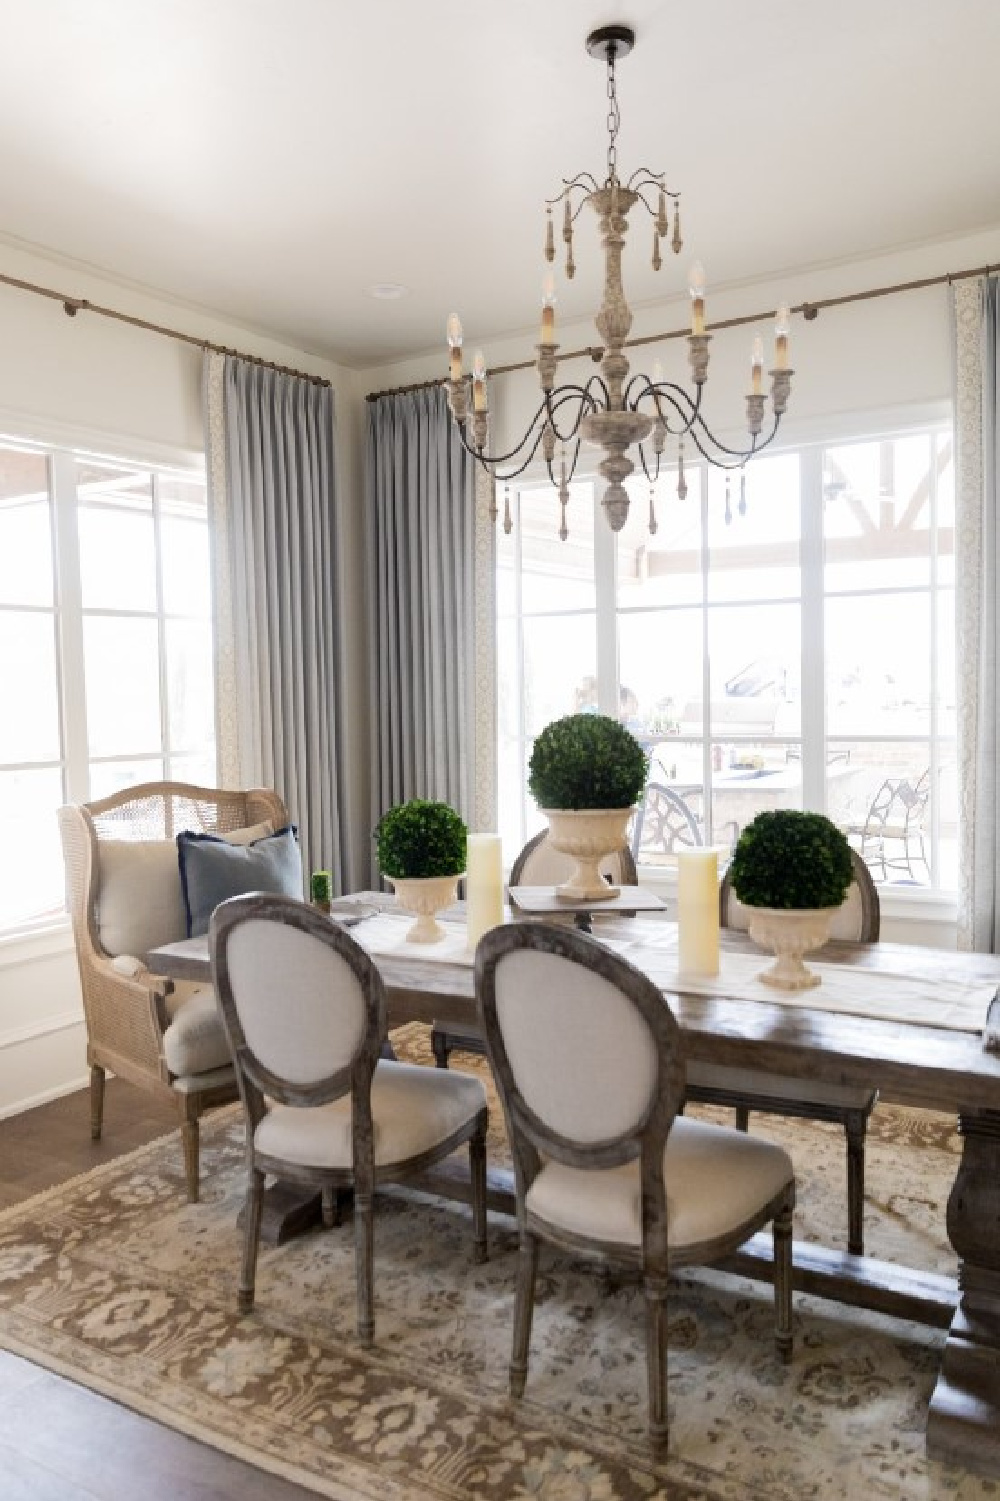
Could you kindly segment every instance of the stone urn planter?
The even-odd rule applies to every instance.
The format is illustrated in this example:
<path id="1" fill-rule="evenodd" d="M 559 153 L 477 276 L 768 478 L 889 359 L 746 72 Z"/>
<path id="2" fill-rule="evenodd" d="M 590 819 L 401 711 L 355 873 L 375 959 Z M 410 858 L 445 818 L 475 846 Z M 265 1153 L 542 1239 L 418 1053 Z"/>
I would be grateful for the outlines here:
<path id="1" fill-rule="evenodd" d="M 774 953 L 777 962 L 756 977 L 763 983 L 784 991 L 797 991 L 819 986 L 821 977 L 803 963 L 803 955 L 822 946 L 827 941 L 836 907 L 795 910 L 746 906 L 750 938 L 761 947 Z"/>
<path id="2" fill-rule="evenodd" d="M 625 846 L 627 826 L 633 809 L 568 810 L 541 809 L 549 824 L 549 841 L 554 849 L 569 856 L 576 862 L 575 869 L 568 879 L 555 888 L 557 896 L 568 901 L 600 901 L 612 899 L 619 894 L 620 888 L 605 881 L 599 869 L 601 859 Z"/>
<path id="3" fill-rule="evenodd" d="M 436 915 L 456 901 L 459 875 L 416 878 L 386 878 L 391 881 L 396 896 L 402 908 L 416 915 L 417 920 L 406 933 L 407 941 L 417 943 L 431 943 L 439 941 L 445 937 L 445 931 L 436 920 Z"/>

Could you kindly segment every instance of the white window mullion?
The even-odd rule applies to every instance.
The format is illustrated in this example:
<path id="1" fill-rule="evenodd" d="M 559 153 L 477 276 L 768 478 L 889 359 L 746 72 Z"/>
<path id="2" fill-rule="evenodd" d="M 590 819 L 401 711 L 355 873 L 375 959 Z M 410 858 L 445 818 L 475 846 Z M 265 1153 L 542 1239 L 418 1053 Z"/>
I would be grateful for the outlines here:
<path id="1" fill-rule="evenodd" d="M 598 499 L 598 484 L 592 485 L 592 505 L 594 512 L 594 553 L 597 654 L 598 704 L 601 713 L 617 718 L 620 711 L 620 697 L 617 618 L 617 538 L 604 518 Z"/>
<path id="2" fill-rule="evenodd" d="M 820 447 L 808 447 L 800 453 L 800 510 L 801 532 L 800 556 L 801 624 L 801 708 L 803 808 L 821 812 L 826 810 L 826 733 L 823 452 Z"/>
<path id="3" fill-rule="evenodd" d="M 65 794 L 72 803 L 89 799 L 89 752 L 86 703 L 82 592 L 76 483 L 76 466 L 73 454 L 59 450 L 50 457 L 57 588 L 57 617 L 59 674 L 65 762 Z"/>

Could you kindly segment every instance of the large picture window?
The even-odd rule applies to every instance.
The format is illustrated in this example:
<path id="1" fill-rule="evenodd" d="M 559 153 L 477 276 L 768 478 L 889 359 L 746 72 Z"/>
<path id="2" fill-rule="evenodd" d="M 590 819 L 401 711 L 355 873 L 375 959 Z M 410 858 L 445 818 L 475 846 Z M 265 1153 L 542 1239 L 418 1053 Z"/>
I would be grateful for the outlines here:
<path id="1" fill-rule="evenodd" d="M 943 428 L 765 455 L 746 469 L 744 515 L 736 477 L 727 500 L 724 474 L 688 465 L 686 498 L 677 498 L 675 476 L 666 476 L 653 498 L 658 529 L 649 534 L 649 487 L 632 482 L 629 520 L 616 538 L 600 515 L 596 483 L 577 483 L 568 508 L 570 538 L 561 544 L 556 533 L 557 499 L 545 488 L 525 487 L 512 499 L 513 531 L 498 538 L 498 577 L 500 822 L 510 853 L 543 822 L 525 790 L 532 737 L 553 717 L 588 708 L 619 716 L 650 753 L 651 776 L 676 814 L 643 832 L 640 864 L 667 863 L 676 841 L 712 843 L 729 850 L 746 822 L 766 808 L 795 807 L 823 810 L 842 827 L 882 884 L 954 890 L 957 880 L 954 676 L 954 490 L 951 431 Z"/>
<path id="2" fill-rule="evenodd" d="M 166 470 L 0 439 L 0 702 L 0 819 L 9 856 L 0 872 L 0 932 L 30 927 L 62 912 L 64 882 L 55 815 L 59 803 L 97 798 L 126 785 L 167 777 L 209 784 L 215 783 L 214 706 L 205 478 L 197 472 Z"/>

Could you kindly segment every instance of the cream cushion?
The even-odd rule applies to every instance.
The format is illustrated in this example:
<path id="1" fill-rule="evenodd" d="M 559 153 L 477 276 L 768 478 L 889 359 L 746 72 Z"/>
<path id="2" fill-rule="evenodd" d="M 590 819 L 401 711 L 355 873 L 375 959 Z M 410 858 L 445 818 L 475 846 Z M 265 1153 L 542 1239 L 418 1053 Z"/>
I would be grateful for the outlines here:
<path id="1" fill-rule="evenodd" d="M 791 1159 L 781 1147 L 738 1131 L 677 1117 L 668 1136 L 664 1159 L 668 1217 L 668 1244 L 671 1255 L 686 1254 L 753 1221 L 795 1179 Z M 526 1206 L 528 1212 L 557 1230 L 637 1249 L 641 1246 L 641 1193 L 639 1161 L 614 1168 L 592 1170 L 575 1168 L 551 1161 L 544 1165 L 527 1191 Z"/>
<path id="2" fill-rule="evenodd" d="M 869 1109 L 874 1102 L 877 1093 L 871 1087 L 830 1084 L 812 1080 L 801 1080 L 788 1076 L 728 1066 L 691 1062 L 687 1065 L 687 1080 L 689 1084 L 742 1095 L 753 1095 L 778 1101 L 800 1101 L 805 1103 L 826 1104 L 838 1108 Z"/>
<path id="3" fill-rule="evenodd" d="M 144 955 L 155 947 L 182 940 L 187 936 L 187 922 L 180 879 L 176 840 L 99 840 L 100 875 L 96 915 L 100 943 L 107 955 Z M 222 836 L 229 843 L 244 846 L 275 832 L 269 819 L 256 825 L 231 831 Z"/>
<path id="4" fill-rule="evenodd" d="M 417 1065 L 380 1061 L 372 1079 L 371 1102 L 374 1131 L 374 1159 L 376 1168 L 388 1167 L 436 1148 L 451 1135 L 467 1126 L 487 1103 L 485 1088 L 479 1079 L 455 1070 L 445 1071 Z M 273 1105 L 256 1130 L 254 1142 L 257 1152 L 295 1165 L 346 1170 L 352 1167 L 352 1114 L 350 1094 L 327 1105 L 302 1108 Z"/>
<path id="5" fill-rule="evenodd" d="M 172 1075 L 183 1076 L 200 1074 L 231 1063 L 230 1052 L 216 1003 L 214 989 L 209 986 L 185 986 L 167 999 L 172 1019 L 163 1035 L 164 1056 Z"/>
<path id="6" fill-rule="evenodd" d="M 144 955 L 152 948 L 186 938 L 186 919 L 181 888 L 176 844 L 173 840 L 137 841 L 101 840 L 99 844 L 100 876 L 96 916 L 101 947 L 110 955 Z"/>

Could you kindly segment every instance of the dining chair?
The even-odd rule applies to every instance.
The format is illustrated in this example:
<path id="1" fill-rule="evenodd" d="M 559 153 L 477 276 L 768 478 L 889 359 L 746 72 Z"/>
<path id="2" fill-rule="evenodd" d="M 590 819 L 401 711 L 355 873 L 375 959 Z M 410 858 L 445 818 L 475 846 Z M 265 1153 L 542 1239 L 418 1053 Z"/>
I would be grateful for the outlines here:
<path id="1" fill-rule="evenodd" d="M 884 882 L 889 880 L 891 871 L 904 872 L 907 882 L 916 883 L 920 880 L 916 867 L 923 865 L 924 881 L 930 876 L 926 850 L 924 826 L 929 798 L 929 769 L 914 783 L 906 779 L 886 779 L 875 793 L 863 822 L 850 823 L 844 827 L 848 838 L 857 841 L 859 853 Z"/>
<path id="2" fill-rule="evenodd" d="M 853 1255 L 864 1255 L 864 1231 L 863 1227 L 867 1123 L 879 1096 L 876 1088 L 831 1084 L 751 1069 L 691 1061 L 687 1074 L 687 1101 L 735 1108 L 738 1129 L 747 1130 L 751 1111 L 835 1123 L 844 1127 L 847 1149 L 848 1252 Z M 831 927 L 831 939 L 869 944 L 878 940 L 880 927 L 879 895 L 866 862 L 852 849 L 852 883 Z M 720 919 L 723 927 L 746 932 L 749 910 L 738 901 L 727 870 L 720 887 Z"/>
<path id="3" fill-rule="evenodd" d="M 768 1222 L 773 1225 L 776 1346 L 781 1360 L 791 1359 L 792 1220 L 795 1186 L 792 1162 L 783 1148 L 730 1128 L 687 1119 L 679 1113 L 684 1097 L 685 1069 L 681 1030 L 661 991 L 642 973 L 587 935 L 546 925 L 517 924 L 491 930 L 478 944 L 475 963 L 477 1006 L 514 1156 L 519 1247 L 509 1384 L 512 1397 L 524 1394 L 540 1242 L 641 1270 L 646 1303 L 649 1428 L 654 1445 L 667 1444 L 667 1279 L 677 1268 L 727 1257 Z"/>
<path id="4" fill-rule="evenodd" d="M 255 894 L 231 899 L 217 907 L 210 925 L 210 947 L 217 1000 L 231 1051 L 246 1118 L 247 1192 L 238 1309 L 245 1314 L 253 1308 L 265 1174 L 322 1191 L 328 1200 L 341 1187 L 354 1188 L 358 1337 L 365 1346 L 373 1343 L 373 1194 L 377 1184 L 408 1178 L 469 1143 L 475 1260 L 486 1258 L 486 1158 L 487 1094 L 476 1077 L 378 1058 L 386 1029 L 385 985 L 370 958 L 347 931 L 310 906 L 285 897 Z"/>
<path id="5" fill-rule="evenodd" d="M 575 864 L 570 857 L 555 849 L 549 841 L 549 829 L 543 829 L 525 844 L 513 862 L 508 885 L 554 886 L 567 879 L 572 873 Z M 430 1040 L 436 1064 L 440 1068 L 447 1068 L 452 1051 L 465 1052 L 481 1056 L 485 1055 L 485 1045 L 481 1029 L 475 1020 L 464 1022 L 433 1023 Z M 633 887 L 638 884 L 635 862 L 631 850 L 625 845 L 600 861 L 601 874 L 613 884 Z"/>
<path id="6" fill-rule="evenodd" d="M 181 833 L 211 834 L 240 845 L 270 835 L 288 824 L 290 816 L 280 796 L 270 789 L 226 790 L 175 782 L 137 784 L 97 801 L 60 808 L 57 814 L 65 861 L 68 899 L 83 1000 L 91 1094 L 91 1137 L 100 1140 L 103 1128 L 106 1072 L 110 1071 L 176 1108 L 180 1119 L 188 1199 L 198 1201 L 200 1116 L 208 1109 L 237 1099 L 237 1087 L 227 1045 L 209 987 L 174 981 L 147 969 L 144 956 L 150 950 L 188 936 L 176 838 Z"/>

